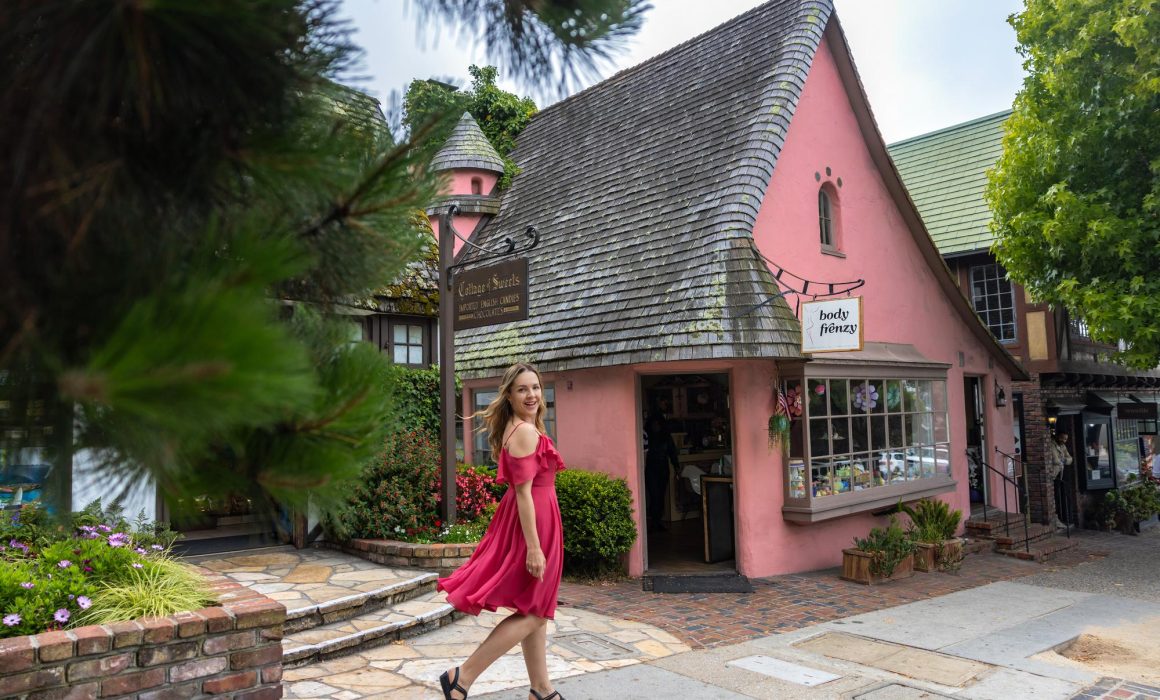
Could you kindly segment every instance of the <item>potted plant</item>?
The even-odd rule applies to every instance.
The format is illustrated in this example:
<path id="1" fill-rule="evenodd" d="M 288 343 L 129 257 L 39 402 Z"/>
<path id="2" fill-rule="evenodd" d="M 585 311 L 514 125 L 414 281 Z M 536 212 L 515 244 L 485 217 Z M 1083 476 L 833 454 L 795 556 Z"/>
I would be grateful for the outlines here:
<path id="1" fill-rule="evenodd" d="M 911 523 L 909 531 L 910 536 L 917 544 L 918 548 L 915 559 L 915 568 L 920 571 L 932 571 L 937 567 L 943 569 L 951 568 L 962 559 L 962 541 L 955 536 L 962 518 L 962 513 L 959 509 L 952 510 L 945 501 L 924 498 L 912 505 L 900 505 L 900 509 L 909 516 Z"/>
<path id="2" fill-rule="evenodd" d="M 879 583 L 889 579 L 905 578 L 913 575 L 915 544 L 899 524 L 895 515 L 891 515 L 889 524 L 886 528 L 873 527 L 866 538 L 854 538 L 854 548 L 843 549 L 842 579 L 865 584 Z"/>

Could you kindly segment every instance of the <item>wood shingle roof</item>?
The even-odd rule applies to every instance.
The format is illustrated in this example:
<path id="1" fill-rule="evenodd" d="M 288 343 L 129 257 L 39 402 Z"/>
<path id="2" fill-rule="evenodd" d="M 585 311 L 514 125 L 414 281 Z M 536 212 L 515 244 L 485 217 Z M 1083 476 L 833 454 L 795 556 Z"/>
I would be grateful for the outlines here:
<path id="1" fill-rule="evenodd" d="M 543 239 L 529 255 L 529 318 L 525 321 L 457 332 L 456 368 L 466 378 L 493 376 L 515 360 L 534 361 L 546 372 L 656 361 L 726 358 L 799 358 L 800 327 L 788 305 L 776 297 L 779 288 L 754 247 L 752 230 L 809 69 L 833 7 L 825 0 L 775 0 L 538 113 L 520 136 L 513 156 L 522 170 L 502 199 L 498 215 L 477 234 L 474 242 L 485 247 L 509 234 L 518 240 L 527 225 L 536 225 Z M 476 252 L 468 246 L 464 259 L 470 261 Z"/>
<path id="2" fill-rule="evenodd" d="M 433 157 L 431 165 L 435 172 L 457 168 L 469 168 L 504 173 L 504 162 L 469 112 L 464 112 L 445 143 Z"/>

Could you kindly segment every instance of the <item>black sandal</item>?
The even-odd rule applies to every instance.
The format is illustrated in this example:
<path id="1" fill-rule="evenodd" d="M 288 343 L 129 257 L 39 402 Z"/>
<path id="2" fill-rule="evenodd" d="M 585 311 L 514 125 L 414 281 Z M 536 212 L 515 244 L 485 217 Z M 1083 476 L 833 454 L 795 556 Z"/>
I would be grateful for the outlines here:
<path id="1" fill-rule="evenodd" d="M 537 700 L 551 700 L 556 697 L 559 700 L 565 700 L 563 696 L 557 691 L 553 691 L 553 692 L 546 696 L 541 696 L 538 692 L 531 688 L 528 689 Z"/>
<path id="2" fill-rule="evenodd" d="M 450 678 L 446 671 L 442 674 L 439 679 L 441 687 L 445 700 L 459 700 L 451 696 L 452 691 L 459 691 L 462 695 L 463 700 L 468 697 L 467 690 L 459 685 L 460 670 L 458 666 L 454 670 L 454 679 Z"/>

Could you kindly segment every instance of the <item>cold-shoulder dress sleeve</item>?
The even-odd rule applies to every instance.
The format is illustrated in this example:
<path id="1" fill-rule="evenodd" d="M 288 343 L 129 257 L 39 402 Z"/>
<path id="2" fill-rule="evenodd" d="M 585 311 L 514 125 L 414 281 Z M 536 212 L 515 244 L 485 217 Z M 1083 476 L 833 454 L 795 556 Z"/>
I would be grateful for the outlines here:
<path id="1" fill-rule="evenodd" d="M 524 457 L 515 457 L 505 450 L 499 461 L 496 479 L 498 483 L 506 483 L 512 486 L 532 480 L 540 473 L 545 471 L 552 472 L 560 471 L 565 468 L 561 457 L 549 438 L 545 435 L 540 435 L 536 450 L 532 453 Z"/>

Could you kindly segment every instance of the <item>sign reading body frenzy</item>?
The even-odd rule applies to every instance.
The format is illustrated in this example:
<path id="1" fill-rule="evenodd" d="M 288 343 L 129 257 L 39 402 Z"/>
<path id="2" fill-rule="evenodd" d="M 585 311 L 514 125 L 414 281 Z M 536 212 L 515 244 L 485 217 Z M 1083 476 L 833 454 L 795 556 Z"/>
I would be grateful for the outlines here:
<path id="1" fill-rule="evenodd" d="M 526 258 L 519 258 L 492 265 L 461 271 L 455 276 L 453 293 L 454 311 L 453 328 L 460 330 L 527 319 L 527 305 L 528 283 L 528 264 Z"/>
<path id="2" fill-rule="evenodd" d="M 802 351 L 808 353 L 863 350 L 863 328 L 862 297 L 852 298 L 808 302 L 801 304 Z"/>

